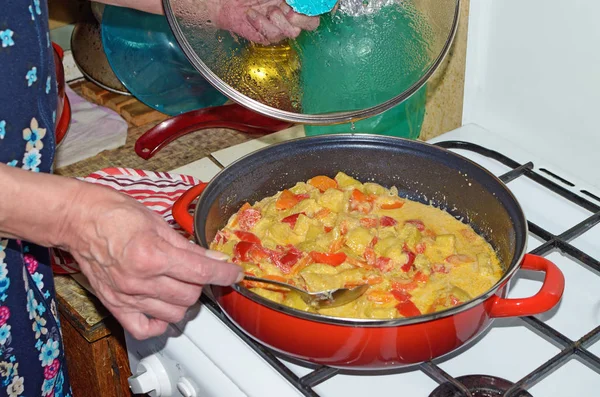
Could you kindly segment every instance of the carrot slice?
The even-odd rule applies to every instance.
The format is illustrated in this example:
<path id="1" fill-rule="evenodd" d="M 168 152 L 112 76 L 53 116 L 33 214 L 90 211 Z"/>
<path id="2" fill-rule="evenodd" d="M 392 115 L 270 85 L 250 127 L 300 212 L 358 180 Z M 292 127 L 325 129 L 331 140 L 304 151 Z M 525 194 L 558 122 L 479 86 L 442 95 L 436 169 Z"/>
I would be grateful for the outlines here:
<path id="1" fill-rule="evenodd" d="M 381 209 L 387 210 L 390 209 L 396 209 L 401 208 L 404 206 L 404 202 L 398 201 L 396 201 L 392 203 L 385 203 L 381 205 Z"/>
<path id="2" fill-rule="evenodd" d="M 315 262 L 330 265 L 335 267 L 340 265 L 346 261 L 347 256 L 343 252 L 333 253 L 328 254 L 314 251 L 310 251 L 310 255 Z"/>
<path id="3" fill-rule="evenodd" d="M 387 303 L 391 302 L 395 299 L 393 295 L 390 293 L 385 291 L 379 290 L 375 290 L 373 291 L 369 291 L 366 296 L 367 300 L 378 303 Z"/>
<path id="4" fill-rule="evenodd" d="M 276 208 L 279 210 L 284 210 L 292 208 L 302 200 L 296 196 L 297 195 L 286 189 L 282 191 L 282 192 L 276 202 Z"/>
<path id="5" fill-rule="evenodd" d="M 319 175 L 312 178 L 308 181 L 308 183 L 323 192 L 331 188 L 337 188 L 338 186 L 337 182 L 333 179 L 329 177 L 323 175 Z"/>

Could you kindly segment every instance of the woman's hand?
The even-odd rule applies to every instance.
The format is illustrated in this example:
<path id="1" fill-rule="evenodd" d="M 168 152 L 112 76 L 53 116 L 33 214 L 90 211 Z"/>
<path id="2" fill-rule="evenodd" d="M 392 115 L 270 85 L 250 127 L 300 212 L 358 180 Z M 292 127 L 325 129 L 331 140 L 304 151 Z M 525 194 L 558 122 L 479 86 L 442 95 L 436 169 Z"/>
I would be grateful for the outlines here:
<path id="1" fill-rule="evenodd" d="M 265 45 L 278 42 L 286 38 L 296 38 L 304 30 L 314 31 L 319 25 L 319 17 L 311 17 L 294 12 L 290 6 L 283 0 L 219 0 L 209 12 L 213 11 L 215 16 L 214 20 L 218 28 L 229 30 L 251 41 Z"/>
<path id="2" fill-rule="evenodd" d="M 176 10 L 184 10 L 188 18 L 193 18 L 200 26 L 206 21 L 211 21 L 216 27 L 233 32 L 251 41 L 265 45 L 276 43 L 286 38 L 296 38 L 302 30 L 315 30 L 319 25 L 319 17 L 311 17 L 294 12 L 290 6 L 283 0 L 178 0 L 174 3 Z M 133 8 L 154 13 L 163 13 L 161 0 L 97 0 L 103 3 Z"/>
<path id="3" fill-rule="evenodd" d="M 74 257 L 99 298 L 126 330 L 136 338 L 143 339 L 164 333 L 168 323 L 179 322 L 184 316 L 187 309 L 197 301 L 204 284 L 231 285 L 242 277 L 241 268 L 233 264 L 221 261 L 227 256 L 217 252 L 210 251 L 193 244 L 171 228 L 162 218 L 134 200 L 108 188 L 86 184 L 82 186 L 72 205 L 72 210 L 63 228 L 66 239 L 66 247 Z"/>

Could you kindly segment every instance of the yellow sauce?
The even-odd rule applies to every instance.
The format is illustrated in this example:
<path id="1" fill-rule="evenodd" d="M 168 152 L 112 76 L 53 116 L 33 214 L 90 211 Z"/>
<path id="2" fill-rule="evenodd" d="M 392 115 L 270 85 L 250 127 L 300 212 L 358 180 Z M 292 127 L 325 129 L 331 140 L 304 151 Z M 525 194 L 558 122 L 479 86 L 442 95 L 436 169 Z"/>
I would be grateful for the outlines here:
<path id="1" fill-rule="evenodd" d="M 308 306 L 297 294 L 286 289 L 246 282 L 246 286 L 263 297 L 294 308 L 336 317 L 385 319 L 415 316 L 445 309 L 470 300 L 489 290 L 501 277 L 503 272 L 498 259 L 491 246 L 470 227 L 440 209 L 398 197 L 397 188 L 388 189 L 374 183 L 362 183 L 341 172 L 334 179 L 318 176 L 251 205 L 246 203 L 218 233 L 209 248 L 229 254 L 232 262 L 240 264 L 248 274 L 285 281 L 311 291 L 317 291 L 364 284 L 371 285 L 366 293 L 356 300 L 340 307 L 319 309 Z"/>

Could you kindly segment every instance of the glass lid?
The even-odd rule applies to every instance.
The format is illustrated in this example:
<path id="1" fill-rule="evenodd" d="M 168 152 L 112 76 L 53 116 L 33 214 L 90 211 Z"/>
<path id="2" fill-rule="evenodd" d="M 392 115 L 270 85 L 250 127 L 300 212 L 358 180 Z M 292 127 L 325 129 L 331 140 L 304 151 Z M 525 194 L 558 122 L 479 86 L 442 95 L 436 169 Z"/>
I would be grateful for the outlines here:
<path id="1" fill-rule="evenodd" d="M 424 85 L 441 63 L 451 44 L 457 28 L 460 0 L 339 0 L 332 10 L 311 18 L 311 23 L 294 38 L 274 38 L 275 43 L 269 44 L 255 38 L 251 41 L 244 37 L 257 37 L 242 29 L 221 29 L 224 20 L 247 23 L 249 17 L 263 19 L 270 16 L 275 6 L 295 14 L 282 0 L 163 0 L 166 17 L 179 44 L 194 67 L 212 84 L 225 95 L 244 106 L 270 117 L 303 124 L 334 124 L 355 121 L 379 114 L 404 101 Z M 295 3 L 324 5 L 325 0 L 287 0 L 296 10 Z M 266 37 L 270 32 L 258 29 Z"/>

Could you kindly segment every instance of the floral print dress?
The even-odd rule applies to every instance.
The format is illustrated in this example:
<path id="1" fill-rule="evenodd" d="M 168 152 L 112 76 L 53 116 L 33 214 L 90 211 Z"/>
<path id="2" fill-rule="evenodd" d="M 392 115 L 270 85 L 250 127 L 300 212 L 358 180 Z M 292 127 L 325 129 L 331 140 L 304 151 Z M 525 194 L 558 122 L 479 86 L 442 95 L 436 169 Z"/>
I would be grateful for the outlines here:
<path id="1" fill-rule="evenodd" d="M 0 396 L 21 397 L 47 396 L 54 397 L 65 397 L 71 395 L 55 298 L 54 286 L 48 249 L 22 241 L 0 239 Z M 47 5 L 44 0 L 1 0 L 0 12 L 0 162 L 34 172 L 51 172 L 55 147 L 54 136 L 57 102 L 57 91 L 52 48 L 49 37 Z M 45 201 L 40 196 L 40 206 Z"/>

